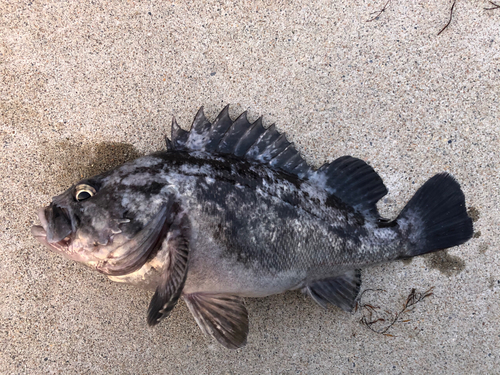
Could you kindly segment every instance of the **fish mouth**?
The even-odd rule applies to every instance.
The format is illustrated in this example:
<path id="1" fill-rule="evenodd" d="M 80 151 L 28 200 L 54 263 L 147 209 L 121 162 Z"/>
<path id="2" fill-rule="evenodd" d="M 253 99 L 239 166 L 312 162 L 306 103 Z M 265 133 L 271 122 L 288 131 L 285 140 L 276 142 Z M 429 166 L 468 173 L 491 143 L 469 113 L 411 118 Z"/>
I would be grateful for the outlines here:
<path id="1" fill-rule="evenodd" d="M 72 241 L 71 234 L 62 239 L 58 241 L 48 241 L 47 234 L 49 225 L 47 219 L 45 215 L 45 208 L 40 208 L 38 211 L 38 215 L 41 225 L 33 225 L 31 229 L 31 234 L 41 243 L 51 250 L 57 253 L 68 257 L 69 249 Z"/>
<path id="2" fill-rule="evenodd" d="M 60 230 L 52 230 L 53 224 L 52 217 L 61 218 L 60 208 L 50 211 L 52 207 L 39 209 L 38 214 L 41 224 L 32 226 L 31 233 L 38 241 L 54 252 L 59 254 L 68 259 L 84 263 L 100 272 L 110 276 L 119 276 L 131 273 L 142 267 L 150 256 L 160 248 L 168 232 L 170 226 L 169 217 L 169 209 L 168 205 L 163 205 L 154 217 L 137 233 L 131 238 L 122 238 L 118 241 L 109 241 L 115 246 L 101 245 L 91 248 L 82 245 L 82 238 L 76 233 L 67 227 Z M 67 223 L 60 219 L 58 223 Z"/>
<path id="3" fill-rule="evenodd" d="M 46 215 L 47 211 L 47 207 L 43 207 L 38 210 L 38 215 L 41 225 L 33 225 L 31 228 L 31 233 L 35 238 L 39 242 L 53 252 L 58 254 L 69 260 L 86 263 L 90 258 L 81 252 L 82 249 L 75 249 L 73 243 L 75 239 L 75 235 L 73 231 L 70 231 L 64 238 L 57 240 L 57 233 L 54 240 L 54 233 L 51 232 L 50 225 Z M 67 214 L 66 209 L 63 213 Z"/>
<path id="4" fill-rule="evenodd" d="M 47 240 L 47 233 L 43 226 L 35 225 L 31 229 L 32 235 L 41 243 L 50 249 L 58 253 L 65 253 L 68 251 L 71 241 L 70 235 L 62 240 L 57 242 L 49 243 Z"/>

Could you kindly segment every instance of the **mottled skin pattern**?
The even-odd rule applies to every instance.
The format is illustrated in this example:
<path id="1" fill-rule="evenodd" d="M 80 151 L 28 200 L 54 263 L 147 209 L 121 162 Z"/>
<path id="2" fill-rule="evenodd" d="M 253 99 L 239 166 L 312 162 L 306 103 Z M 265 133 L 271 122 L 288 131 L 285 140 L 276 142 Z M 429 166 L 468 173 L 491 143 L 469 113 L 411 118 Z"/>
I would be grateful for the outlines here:
<path id="1" fill-rule="evenodd" d="M 300 288 L 322 306 L 333 304 L 347 311 L 353 308 L 361 283 L 360 269 L 370 265 L 411 257 L 464 243 L 473 235 L 472 221 L 467 215 L 464 196 L 457 181 L 448 174 L 437 174 L 421 187 L 395 220 L 390 222 L 379 217 L 375 203 L 388 192 L 380 178 L 364 161 L 348 156 L 341 157 L 315 171 L 308 166 L 295 149 L 273 126 L 265 129 L 260 121 L 250 124 L 244 114 L 232 122 L 226 106 L 212 125 L 200 110 L 197 114 L 189 133 L 172 123 L 172 141 L 167 140 L 167 150 L 137 159 L 104 174 L 81 181 L 54 199 L 49 206 L 39 211 L 41 226 L 32 226 L 32 233 L 41 243 L 67 258 L 81 262 L 107 275 L 111 280 L 129 283 L 155 291 L 148 310 L 148 325 L 154 325 L 167 316 L 182 295 L 201 329 L 232 350 L 245 345 L 248 332 L 248 314 L 241 297 L 260 297 Z"/>
<path id="2" fill-rule="evenodd" d="M 127 212 L 126 218 L 136 218 L 128 224 L 122 225 L 124 229 L 138 221 L 146 223 L 155 213 L 163 202 L 173 199 L 179 199 L 189 216 L 192 225 L 189 270 L 183 293 L 206 292 L 230 293 L 245 296 L 264 296 L 302 287 L 308 282 L 334 277 L 351 270 L 397 258 L 403 251 L 407 242 L 397 226 L 382 228 L 337 200 L 329 199 L 326 193 L 308 182 L 300 181 L 297 177 L 273 170 L 265 166 L 237 159 L 219 158 L 199 153 L 174 153 L 164 152 L 145 157 L 117 169 L 104 178 L 103 182 L 112 194 L 107 201 L 108 212 Z M 136 273 L 111 278 L 116 281 L 122 281 L 154 288 L 155 283 L 142 276 L 151 264 L 160 263 L 161 252 Z M 143 169 L 143 164 L 150 164 L 146 174 Z M 117 208 L 110 210 L 110 203 Z M 136 230 L 142 228 L 136 224 Z"/>

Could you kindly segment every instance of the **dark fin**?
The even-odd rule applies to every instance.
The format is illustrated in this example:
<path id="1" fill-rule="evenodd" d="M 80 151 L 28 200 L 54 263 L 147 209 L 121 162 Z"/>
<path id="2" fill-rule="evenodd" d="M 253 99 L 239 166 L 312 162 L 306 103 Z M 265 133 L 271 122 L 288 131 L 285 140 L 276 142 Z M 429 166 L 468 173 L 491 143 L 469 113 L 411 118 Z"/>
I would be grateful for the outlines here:
<path id="1" fill-rule="evenodd" d="M 326 308 L 328 303 L 335 305 L 345 311 L 350 312 L 352 311 L 355 305 L 355 300 L 359 293 L 361 284 L 361 270 L 354 270 L 348 272 L 343 275 L 336 278 L 318 281 L 315 282 L 305 288 L 305 292 L 311 296 L 318 304 L 325 308 Z"/>
<path id="2" fill-rule="evenodd" d="M 243 112 L 233 123 L 226 133 L 221 141 L 218 146 L 217 151 L 222 154 L 233 154 L 236 146 L 242 137 L 247 131 L 251 125 L 247 118 L 246 112 Z"/>
<path id="3" fill-rule="evenodd" d="M 189 136 L 189 132 L 186 131 L 180 128 L 176 121 L 175 117 L 173 117 L 172 122 L 171 135 L 173 148 L 176 150 L 181 151 L 186 150 L 186 142 Z"/>
<path id="4" fill-rule="evenodd" d="M 186 142 L 186 148 L 191 151 L 200 150 L 204 150 L 206 145 L 210 140 L 209 135 L 210 137 L 211 123 L 207 119 L 205 115 L 202 107 L 201 106 L 196 115 L 191 127 L 188 138 Z"/>
<path id="5" fill-rule="evenodd" d="M 172 143 L 168 137 L 165 137 L 165 140 L 167 151 L 173 151 L 174 149 L 173 145 Z"/>
<path id="6" fill-rule="evenodd" d="M 289 173 L 291 173 L 295 167 L 299 164 L 302 159 L 300 155 L 293 145 L 294 144 L 289 144 L 286 148 L 275 157 L 271 160 L 269 164 L 274 167 L 281 169 Z"/>
<path id="7" fill-rule="evenodd" d="M 246 343 L 248 332 L 248 313 L 241 298 L 236 296 L 217 294 L 202 294 L 196 293 L 183 296 L 191 312 L 202 331 L 206 334 L 210 334 L 221 344 L 229 349 L 235 349 L 243 347 Z"/>
<path id="8" fill-rule="evenodd" d="M 224 135 L 231 126 L 233 122 L 232 121 L 229 115 L 229 105 L 227 105 L 220 113 L 212 125 L 208 143 L 205 147 L 206 152 L 214 152 L 217 148 Z"/>
<path id="9" fill-rule="evenodd" d="M 280 134 L 278 138 L 273 142 L 267 145 L 265 149 L 258 155 L 257 154 L 256 160 L 262 163 L 268 163 L 274 158 L 287 148 L 291 144 L 287 140 L 284 134 Z"/>
<path id="10" fill-rule="evenodd" d="M 255 121 L 247 131 L 240 139 L 238 143 L 234 149 L 234 155 L 239 157 L 243 157 L 247 152 L 251 146 L 255 143 L 266 130 L 262 124 L 262 116 Z"/>
<path id="11" fill-rule="evenodd" d="M 311 168 L 307 163 L 306 161 L 302 159 L 296 166 L 292 171 L 292 173 L 297 175 L 298 177 L 302 179 L 306 179 L 311 173 Z"/>
<path id="12" fill-rule="evenodd" d="M 361 160 L 350 156 L 343 156 L 333 161 L 332 163 L 324 165 L 311 175 L 310 179 L 317 182 L 321 186 L 329 193 L 339 198 L 345 203 L 364 213 L 378 218 L 379 216 L 376 206 L 377 201 L 387 194 L 387 190 L 381 178 L 368 164 Z"/>
<path id="13" fill-rule="evenodd" d="M 111 252 L 105 260 L 100 261 L 96 267 L 96 270 L 107 275 L 114 276 L 118 276 L 128 274 L 137 270 L 143 266 L 151 254 L 157 251 L 161 246 L 170 226 L 168 221 L 169 211 L 167 205 L 163 205 L 159 211 L 141 231 L 134 236 L 131 240 L 126 242 Z M 116 254 L 122 254 L 117 257 Z"/>
<path id="14" fill-rule="evenodd" d="M 212 125 L 203 114 L 203 107 L 198 111 L 189 133 L 179 127 L 174 119 L 172 125 L 172 141 L 167 140 L 167 150 L 192 151 L 205 151 L 209 153 L 228 154 L 263 164 L 268 164 L 271 168 L 284 171 L 306 179 L 310 173 L 311 168 L 306 163 L 292 144 L 288 141 L 284 135 L 279 133 L 273 124 L 266 130 L 262 124 L 262 117 L 251 124 L 248 120 L 246 112 L 242 113 L 234 122 L 230 119 L 228 106 L 225 106 Z"/>
<path id="15" fill-rule="evenodd" d="M 412 245 L 400 258 L 407 258 L 463 244 L 473 236 L 473 225 L 472 220 L 467 214 L 465 198 L 458 182 L 450 174 L 442 173 L 436 175 L 427 181 L 415 194 L 402 211 L 396 221 L 403 235 L 407 237 Z"/>
<path id="16" fill-rule="evenodd" d="M 162 275 L 161 280 L 149 305 L 147 321 L 150 326 L 156 325 L 163 319 L 167 317 L 175 306 L 182 292 L 187 275 L 188 268 L 189 248 L 189 224 L 187 215 L 181 213 L 174 221 L 165 240 L 169 256 L 169 263 Z"/>
<path id="17" fill-rule="evenodd" d="M 244 157 L 251 160 L 260 161 L 259 156 L 265 151 L 268 146 L 272 145 L 274 141 L 280 137 L 280 133 L 276 129 L 274 124 L 265 130 L 265 131 L 254 144 L 250 147 Z"/>

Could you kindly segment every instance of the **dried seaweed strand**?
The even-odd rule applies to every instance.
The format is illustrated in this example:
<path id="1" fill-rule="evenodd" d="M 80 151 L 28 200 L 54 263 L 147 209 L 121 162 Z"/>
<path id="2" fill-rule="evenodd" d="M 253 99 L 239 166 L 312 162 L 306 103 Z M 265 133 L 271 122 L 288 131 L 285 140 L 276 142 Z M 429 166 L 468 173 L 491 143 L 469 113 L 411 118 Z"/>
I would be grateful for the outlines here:
<path id="1" fill-rule="evenodd" d="M 456 4 L 457 0 L 454 0 L 454 1 L 451 8 L 450 12 L 450 16 L 448 21 L 446 25 L 441 29 L 437 35 L 439 36 L 450 24 L 452 20 L 454 8 Z"/>
<path id="2" fill-rule="evenodd" d="M 392 0 L 388 0 L 382 9 L 378 11 L 370 13 L 373 14 L 377 14 L 374 17 L 366 21 L 366 22 L 370 22 L 373 21 L 379 17 L 386 9 L 388 5 Z"/>
<path id="3" fill-rule="evenodd" d="M 486 10 L 491 10 L 500 9 L 500 4 L 497 4 L 492 1 L 488 1 L 489 3 L 493 5 L 493 7 L 489 8 L 483 8 Z"/>
<path id="4" fill-rule="evenodd" d="M 374 315 L 380 307 L 367 304 L 357 303 L 356 308 L 357 310 L 358 306 L 366 311 L 360 321 L 364 325 L 368 327 L 372 331 L 379 334 L 383 334 L 390 337 L 394 337 L 395 336 L 385 333 L 398 322 L 405 323 L 410 321 L 410 319 L 401 320 L 402 315 L 412 310 L 409 309 L 426 298 L 432 296 L 434 287 L 432 287 L 423 293 L 418 293 L 415 288 L 413 288 L 405 301 L 401 310 L 395 313 L 386 327 L 378 330 L 373 327 L 374 324 L 379 323 L 386 322 L 386 319 L 374 316 Z M 360 299 L 366 291 L 374 291 L 373 289 L 367 289 L 360 295 Z M 390 311 L 384 310 L 385 313 L 391 316 L 393 315 Z M 379 288 L 375 291 L 382 291 Z"/>

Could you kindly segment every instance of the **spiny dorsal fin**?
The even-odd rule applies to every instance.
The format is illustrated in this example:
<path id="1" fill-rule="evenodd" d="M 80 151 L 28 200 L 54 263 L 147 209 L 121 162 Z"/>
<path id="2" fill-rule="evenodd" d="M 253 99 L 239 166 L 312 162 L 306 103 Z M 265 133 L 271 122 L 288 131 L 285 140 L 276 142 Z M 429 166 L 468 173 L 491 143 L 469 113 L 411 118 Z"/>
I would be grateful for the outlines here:
<path id="1" fill-rule="evenodd" d="M 266 130 L 262 124 L 262 116 L 253 123 L 251 125 L 247 130 L 245 134 L 241 137 L 234 149 L 234 154 L 237 156 L 242 157 L 246 154 L 249 149 L 256 141 Z"/>
<path id="2" fill-rule="evenodd" d="M 210 132 L 212 124 L 208 121 L 205 115 L 202 107 L 201 106 L 196 115 L 190 130 L 188 138 L 186 142 L 186 148 L 191 151 L 200 150 L 204 150 L 204 149 L 210 138 Z"/>
<path id="3" fill-rule="evenodd" d="M 235 149 L 241 139 L 245 134 L 251 125 L 247 118 L 247 113 L 243 112 L 232 124 L 223 137 L 219 143 L 216 152 L 223 154 L 234 154 Z"/>
<path id="4" fill-rule="evenodd" d="M 220 113 L 213 124 L 208 121 L 201 107 L 197 113 L 189 132 L 180 128 L 174 117 L 172 123 L 172 140 L 166 139 L 167 151 L 204 151 L 210 153 L 227 154 L 264 164 L 269 164 L 272 168 L 282 170 L 305 179 L 310 169 L 292 144 L 288 142 L 285 136 L 277 131 L 274 124 L 265 130 L 262 124 L 262 118 L 257 119 L 253 124 L 248 121 L 246 112 L 243 112 L 234 122 L 229 115 L 229 106 L 226 106 Z"/>
<path id="5" fill-rule="evenodd" d="M 211 127 L 209 140 L 205 148 L 205 151 L 210 152 L 214 152 L 217 148 L 220 142 L 224 135 L 228 130 L 231 126 L 233 122 L 229 115 L 229 104 L 219 114 Z"/>
<path id="6" fill-rule="evenodd" d="M 173 118 L 172 127 L 172 141 L 167 140 L 167 147 L 169 151 L 204 151 L 208 153 L 228 154 L 259 163 L 269 165 L 271 168 L 284 171 L 315 183 L 331 194 L 339 198 L 345 203 L 375 218 L 379 217 L 376 207 L 377 200 L 387 194 L 387 190 L 378 174 L 367 164 L 362 160 L 349 156 L 342 157 L 328 164 L 323 165 L 319 170 L 315 171 L 305 162 L 293 145 L 288 141 L 284 135 L 279 133 L 274 124 L 266 129 L 262 126 L 262 118 L 250 124 L 245 111 L 234 122 L 229 115 L 228 106 L 226 106 L 217 117 L 213 124 L 208 121 L 203 112 L 203 107 L 199 110 L 189 132 L 182 130 Z"/>
<path id="7" fill-rule="evenodd" d="M 188 132 L 179 127 L 175 118 L 173 116 L 172 121 L 171 134 L 172 142 L 171 142 L 174 150 L 178 150 L 181 151 L 186 150 L 186 142 L 188 138 L 189 134 Z"/>

